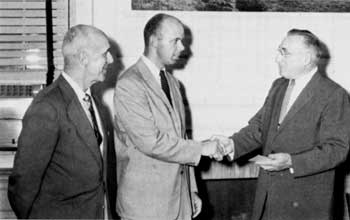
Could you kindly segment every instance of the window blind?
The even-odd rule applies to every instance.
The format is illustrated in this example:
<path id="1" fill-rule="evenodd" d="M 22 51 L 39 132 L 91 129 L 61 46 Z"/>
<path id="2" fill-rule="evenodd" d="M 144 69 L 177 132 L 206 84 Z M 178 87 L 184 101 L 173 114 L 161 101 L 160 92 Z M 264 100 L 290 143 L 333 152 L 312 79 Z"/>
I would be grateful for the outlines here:
<path id="1" fill-rule="evenodd" d="M 52 0 L 48 2 L 44 0 L 0 0 L 0 85 L 31 85 L 46 84 L 48 68 L 48 63 L 52 62 L 55 67 L 55 71 L 60 71 L 63 67 L 63 59 L 61 55 L 61 47 L 64 34 L 68 28 L 69 24 L 69 0 Z M 51 4 L 51 10 L 52 18 L 48 24 L 52 23 L 52 36 L 47 35 L 47 3 Z M 54 51 L 49 51 L 53 56 L 48 61 L 48 48 Z M 51 37 L 52 42 L 47 41 L 48 37 Z M 52 46 L 47 44 L 52 43 Z"/>

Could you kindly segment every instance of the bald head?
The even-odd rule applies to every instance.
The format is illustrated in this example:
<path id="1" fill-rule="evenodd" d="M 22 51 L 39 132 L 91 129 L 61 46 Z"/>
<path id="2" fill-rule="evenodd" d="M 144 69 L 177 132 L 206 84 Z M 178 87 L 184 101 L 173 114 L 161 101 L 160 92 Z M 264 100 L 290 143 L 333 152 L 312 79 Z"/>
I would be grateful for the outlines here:
<path id="1" fill-rule="evenodd" d="M 64 58 L 65 64 L 65 70 L 67 66 L 74 65 L 75 56 L 83 50 L 93 50 L 101 46 L 96 42 L 104 41 L 108 42 L 108 39 L 104 32 L 92 26 L 80 24 L 72 27 L 67 32 L 64 37 L 62 47 L 62 53 Z"/>
<path id="2" fill-rule="evenodd" d="M 165 26 L 168 26 L 162 24 L 170 22 L 171 23 L 176 23 L 182 26 L 182 22 L 180 20 L 173 16 L 167 14 L 159 13 L 161 14 L 157 14 L 150 19 L 145 26 L 144 31 L 144 41 L 146 49 L 149 46 L 150 38 L 153 35 L 157 35 L 161 33 L 161 29 Z"/>
<path id="3" fill-rule="evenodd" d="M 146 25 L 144 30 L 144 34 L 145 46 L 144 55 L 149 59 L 160 69 L 175 64 L 178 60 L 181 54 L 184 49 L 184 46 L 182 42 L 184 38 L 184 26 L 180 20 L 172 16 L 165 14 L 157 14 L 148 21 Z"/>

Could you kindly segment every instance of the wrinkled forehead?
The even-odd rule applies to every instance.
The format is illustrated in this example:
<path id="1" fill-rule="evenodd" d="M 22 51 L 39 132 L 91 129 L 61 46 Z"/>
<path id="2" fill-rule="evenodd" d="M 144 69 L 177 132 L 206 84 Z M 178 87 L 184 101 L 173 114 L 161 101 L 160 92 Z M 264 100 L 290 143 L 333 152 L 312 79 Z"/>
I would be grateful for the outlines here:
<path id="1" fill-rule="evenodd" d="M 184 38 L 184 29 L 182 23 L 181 24 L 178 20 L 171 18 L 167 18 L 162 22 L 160 27 L 158 31 L 158 35 L 160 35 L 160 37 L 167 38 Z"/>

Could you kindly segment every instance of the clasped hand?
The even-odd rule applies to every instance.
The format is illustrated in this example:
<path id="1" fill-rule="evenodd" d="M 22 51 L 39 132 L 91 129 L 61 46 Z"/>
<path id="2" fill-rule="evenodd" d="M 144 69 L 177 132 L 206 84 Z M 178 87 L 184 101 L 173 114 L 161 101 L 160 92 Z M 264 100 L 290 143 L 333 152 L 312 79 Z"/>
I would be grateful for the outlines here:
<path id="1" fill-rule="evenodd" d="M 233 144 L 232 140 L 224 136 L 220 136 L 216 135 L 209 140 L 201 142 L 204 144 L 202 154 L 204 156 L 209 156 L 207 157 L 213 158 L 218 161 L 222 160 L 224 156 L 231 154 L 234 150 L 233 148 Z"/>
<path id="2" fill-rule="evenodd" d="M 279 171 L 287 169 L 291 167 L 292 165 L 291 155 L 287 153 L 273 153 L 266 156 L 260 156 L 260 155 L 255 157 L 250 160 L 263 169 L 267 171 Z"/>

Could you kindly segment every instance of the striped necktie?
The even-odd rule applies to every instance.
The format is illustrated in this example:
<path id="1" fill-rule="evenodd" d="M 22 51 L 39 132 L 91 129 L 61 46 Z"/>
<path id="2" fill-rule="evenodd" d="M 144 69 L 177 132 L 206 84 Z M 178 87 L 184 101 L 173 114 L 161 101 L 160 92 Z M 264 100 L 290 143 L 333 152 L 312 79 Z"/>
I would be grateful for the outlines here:
<path id="1" fill-rule="evenodd" d="M 85 97 L 83 99 L 86 103 L 88 107 L 88 109 L 90 113 L 90 117 L 92 122 L 92 126 L 94 131 L 95 136 L 97 140 L 98 145 L 99 147 L 102 142 L 102 137 L 99 131 L 98 126 L 93 105 L 91 98 L 92 97 L 88 94 L 85 94 Z"/>

